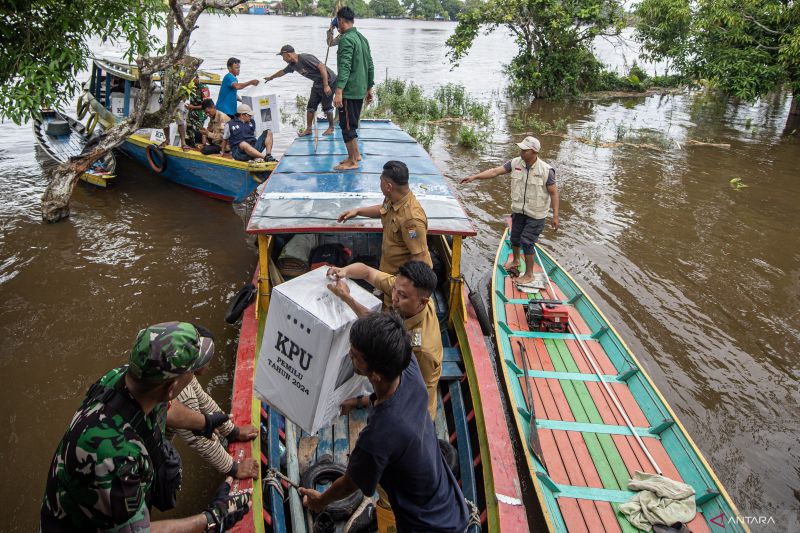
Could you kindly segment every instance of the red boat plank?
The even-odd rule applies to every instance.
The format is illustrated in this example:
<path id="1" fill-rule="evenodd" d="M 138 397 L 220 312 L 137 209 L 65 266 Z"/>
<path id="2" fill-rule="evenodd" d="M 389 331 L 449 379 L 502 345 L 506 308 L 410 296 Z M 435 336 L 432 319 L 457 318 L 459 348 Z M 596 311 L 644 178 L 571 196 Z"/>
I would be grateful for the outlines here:
<path id="1" fill-rule="evenodd" d="M 492 365 L 492 360 L 487 350 L 474 309 L 467 298 L 465 288 L 464 295 L 467 312 L 465 327 L 477 381 L 473 386 L 477 386 L 488 443 L 488 460 L 483 462 L 490 465 L 495 494 L 486 494 L 487 500 L 494 499 L 497 505 L 499 521 L 499 529 L 503 531 L 528 531 L 529 527 L 525 507 L 522 503 L 523 496 L 519 483 L 519 475 L 504 410 L 503 401 Z"/>
<path id="2" fill-rule="evenodd" d="M 688 522 L 687 525 L 689 529 L 692 533 L 711 533 L 711 529 L 706 521 L 705 516 L 698 512 L 694 519 Z"/>
<path id="3" fill-rule="evenodd" d="M 586 382 L 586 386 L 590 393 L 595 404 L 603 417 L 604 423 L 610 424 L 625 425 L 624 419 L 611 399 L 608 393 L 600 382 Z M 628 388 L 624 383 L 608 383 L 628 417 L 635 427 L 642 427 L 646 428 L 650 426 L 649 422 Z"/>
<path id="4" fill-rule="evenodd" d="M 571 498 L 559 498 L 557 501 L 563 518 L 568 531 L 571 533 L 589 532 L 590 531 L 579 507 L 578 500 Z"/>
<path id="5" fill-rule="evenodd" d="M 597 365 L 604 374 L 615 375 L 619 372 L 615 367 L 602 347 L 597 341 L 590 340 L 584 341 L 584 345 L 592 356 Z M 577 340 L 566 340 L 564 342 L 581 372 L 592 374 L 596 373 L 595 372 Z"/>
<path id="6" fill-rule="evenodd" d="M 237 352 L 230 417 L 232 422 L 236 425 L 252 425 L 253 393 L 253 382 L 254 378 L 257 335 L 258 324 L 255 318 L 255 301 L 244 310 Z M 231 455 L 239 460 L 252 457 L 253 446 L 251 442 L 233 442 L 228 445 L 228 450 Z M 242 533 L 249 533 L 256 530 L 254 520 L 260 519 L 254 517 L 252 509 L 247 516 L 234 526 L 233 532 Z M 253 480 L 249 479 L 238 480 L 238 489 L 248 489 L 253 487 Z M 257 285 L 258 268 L 252 282 Z"/>
<path id="7" fill-rule="evenodd" d="M 616 513 L 610 502 L 594 501 L 600 519 L 596 527 L 592 523 L 590 530 L 593 531 L 615 533 L 617 532 L 621 533 L 622 531 L 618 521 Z"/>

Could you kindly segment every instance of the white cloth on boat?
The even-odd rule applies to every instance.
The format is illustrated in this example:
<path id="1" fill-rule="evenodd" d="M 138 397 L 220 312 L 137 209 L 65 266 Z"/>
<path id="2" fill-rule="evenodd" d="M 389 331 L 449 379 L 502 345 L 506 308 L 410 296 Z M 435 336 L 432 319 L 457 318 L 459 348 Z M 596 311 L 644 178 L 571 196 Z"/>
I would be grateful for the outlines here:
<path id="1" fill-rule="evenodd" d="M 696 515 L 695 491 L 690 485 L 667 478 L 661 475 L 636 471 L 633 479 L 629 480 L 628 489 L 632 491 L 639 491 L 627 502 L 620 505 L 619 509 L 633 526 L 645 531 L 651 531 L 654 524 L 670 525 L 678 522 L 689 523 Z"/>

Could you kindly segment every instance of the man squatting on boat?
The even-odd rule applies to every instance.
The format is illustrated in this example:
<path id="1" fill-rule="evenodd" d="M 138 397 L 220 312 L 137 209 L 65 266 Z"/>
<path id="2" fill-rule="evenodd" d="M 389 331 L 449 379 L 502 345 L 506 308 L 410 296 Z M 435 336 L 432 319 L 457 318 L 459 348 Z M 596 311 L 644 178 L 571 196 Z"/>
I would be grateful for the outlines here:
<path id="1" fill-rule="evenodd" d="M 56 450 L 49 470 L 41 513 L 41 532 L 88 531 L 161 531 L 192 532 L 228 530 L 249 511 L 251 492 L 230 493 L 232 477 L 227 478 L 218 489 L 210 505 L 203 512 L 184 518 L 150 522 L 151 504 L 162 510 L 173 509 L 181 482 L 180 456 L 165 437 L 165 427 L 188 430 L 208 436 L 229 417 L 201 415 L 175 400 L 194 379 L 195 374 L 205 369 L 213 357 L 214 342 L 207 330 L 185 322 L 169 322 L 154 325 L 140 331 L 132 348 L 128 364 L 110 371 L 91 387 Z M 235 428 L 228 428 L 239 437 L 252 438 L 254 428 Z"/>
<path id="2" fill-rule="evenodd" d="M 537 156 L 542 146 L 539 140 L 529 136 L 517 144 L 520 149 L 520 156 L 508 161 L 503 165 L 463 178 L 459 183 L 466 184 L 476 179 L 488 179 L 511 173 L 512 215 L 511 241 L 513 257 L 503 266 L 511 276 L 519 276 L 516 282 L 518 287 L 523 288 L 534 280 L 535 246 L 545 225 L 545 220 L 551 206 L 553 207 L 552 226 L 556 232 L 559 228 L 559 196 L 555 178 L 555 169 Z M 520 257 L 520 247 L 524 256 L 525 273 L 519 277 Z"/>

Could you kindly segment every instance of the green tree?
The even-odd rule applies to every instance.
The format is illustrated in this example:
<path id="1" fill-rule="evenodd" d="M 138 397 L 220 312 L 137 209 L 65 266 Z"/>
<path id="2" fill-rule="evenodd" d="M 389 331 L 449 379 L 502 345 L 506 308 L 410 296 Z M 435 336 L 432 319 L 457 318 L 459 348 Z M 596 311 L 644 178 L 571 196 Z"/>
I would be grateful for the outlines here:
<path id="1" fill-rule="evenodd" d="M 638 19 L 637 34 L 649 59 L 669 61 L 674 69 L 691 77 L 708 79 L 724 92 L 746 100 L 752 100 L 785 86 L 794 93 L 793 112 L 798 113 L 800 90 L 800 4 L 792 1 L 776 0 L 643 0 L 636 9 Z"/>
<path id="2" fill-rule="evenodd" d="M 69 215 L 69 199 L 79 176 L 108 151 L 118 146 L 130 135 L 140 128 L 160 128 L 169 124 L 187 83 L 191 81 L 202 60 L 186 55 L 189 40 L 201 13 L 207 8 L 229 9 L 245 0 L 193 0 L 188 13 L 184 15 L 180 0 L 169 0 L 168 5 L 161 0 L 7 0 L 0 9 L 4 23 L 0 28 L 0 116 L 20 123 L 27 121 L 45 107 L 62 107 L 80 86 L 75 77 L 78 72 L 87 69 L 92 55 L 87 42 L 95 36 L 104 41 L 126 45 L 126 58 L 134 59 L 138 68 L 141 90 L 128 117 L 104 132 L 95 148 L 78 158 L 58 166 L 51 173 L 50 182 L 42 198 L 42 215 L 45 220 L 56 221 Z M 163 106 L 154 113 L 147 113 L 147 105 L 153 89 L 153 76 L 163 71 Z M 169 18 L 168 30 L 177 27 L 180 31 L 175 43 L 164 47 L 151 35 L 151 30 L 164 25 Z"/>
<path id="3" fill-rule="evenodd" d="M 447 14 L 446 18 L 450 20 L 457 20 L 459 14 L 465 10 L 465 4 L 463 0 L 441 0 L 441 2 L 443 13 L 446 12 Z"/>
<path id="4" fill-rule="evenodd" d="M 401 17 L 405 15 L 405 10 L 398 0 L 371 0 L 370 5 L 372 9 L 374 16 L 381 17 Z"/>
<path id="5" fill-rule="evenodd" d="M 461 14 L 455 32 L 447 41 L 449 58 L 455 64 L 467 54 L 480 30 L 490 32 L 502 27 L 510 30 L 518 47 L 518 53 L 511 61 L 507 69 L 511 78 L 511 92 L 518 94 L 532 95 L 540 98 L 570 95 L 590 88 L 603 67 L 592 52 L 592 42 L 599 36 L 618 36 L 622 28 L 623 11 L 619 0 L 575 0 L 569 3 L 558 0 L 489 0 L 484 3 Z"/>
<path id="6" fill-rule="evenodd" d="M 331 17 L 335 14 L 337 5 L 344 6 L 349 6 L 354 11 L 356 18 L 368 18 L 373 16 L 372 3 L 368 4 L 363 0 L 349 0 L 345 1 L 339 0 L 318 0 L 316 13 L 320 16 Z"/>
<path id="7" fill-rule="evenodd" d="M 411 18 L 433 19 L 437 14 L 441 14 L 443 10 L 441 4 L 440 0 L 403 0 L 404 5 Z"/>

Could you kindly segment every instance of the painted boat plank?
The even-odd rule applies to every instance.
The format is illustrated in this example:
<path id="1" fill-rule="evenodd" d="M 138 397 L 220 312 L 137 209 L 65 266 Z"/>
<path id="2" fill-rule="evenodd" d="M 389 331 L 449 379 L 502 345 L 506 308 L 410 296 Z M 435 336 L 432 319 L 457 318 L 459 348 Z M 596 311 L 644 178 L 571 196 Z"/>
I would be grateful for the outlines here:
<path id="1" fill-rule="evenodd" d="M 333 430 L 333 453 L 335 462 L 341 464 L 346 465 L 348 461 L 347 457 L 350 449 L 349 446 L 348 430 L 349 426 L 349 417 L 346 415 L 337 417 L 334 423 Z"/>
<path id="2" fill-rule="evenodd" d="M 306 471 L 309 466 L 316 455 L 316 451 L 319 438 L 315 435 L 304 435 L 299 439 L 298 450 L 298 463 L 299 471 L 301 474 Z"/>
<path id="3" fill-rule="evenodd" d="M 568 531 L 571 533 L 575 533 L 588 532 L 589 530 L 580 508 L 576 499 L 572 498 L 558 498 L 557 502 Z"/>
<path id="4" fill-rule="evenodd" d="M 349 435 L 349 452 L 352 453 L 361 431 L 366 426 L 368 413 L 367 409 L 355 409 L 350 412 L 349 417 L 348 431 Z"/>
<path id="5" fill-rule="evenodd" d="M 280 469 L 280 448 L 279 431 L 281 415 L 278 414 L 276 410 L 270 408 L 269 415 L 269 433 L 268 458 L 270 468 Z M 284 510 L 283 499 L 275 487 L 270 487 L 269 491 L 270 511 L 273 522 L 273 527 L 278 531 L 286 531 L 286 522 Z"/>
<path id="6" fill-rule="evenodd" d="M 596 531 L 599 533 L 607 532 L 612 533 L 622 533 L 622 529 L 611 503 L 605 502 L 595 501 L 594 504 L 600 520 L 595 524 L 590 524 L 590 531 Z"/>
<path id="7" fill-rule="evenodd" d="M 290 480 L 294 483 L 299 483 L 300 479 L 297 448 L 297 433 L 295 424 L 287 419 L 285 423 L 286 447 L 286 454 L 287 474 Z M 288 489 L 289 505 L 292 528 L 293 532 L 306 533 L 306 523 L 302 504 L 298 492 L 295 490 Z"/>
<path id="8" fill-rule="evenodd" d="M 464 496 L 469 500 L 474 502 L 476 497 L 475 474 L 472 467 L 473 456 L 469 436 L 469 429 L 467 425 L 465 407 L 459 381 L 449 381 L 450 401 L 454 415 L 455 428 L 456 434 L 456 446 L 458 451 L 461 474 L 461 486 Z"/>

